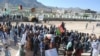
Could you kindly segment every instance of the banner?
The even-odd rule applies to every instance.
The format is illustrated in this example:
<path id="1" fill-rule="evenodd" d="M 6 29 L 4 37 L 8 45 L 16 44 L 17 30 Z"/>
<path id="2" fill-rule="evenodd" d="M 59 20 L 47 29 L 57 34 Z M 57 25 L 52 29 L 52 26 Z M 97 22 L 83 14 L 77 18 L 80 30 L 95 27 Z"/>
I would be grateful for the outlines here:
<path id="1" fill-rule="evenodd" d="M 58 56 L 58 54 L 56 48 L 54 48 L 52 49 L 46 50 L 45 52 L 45 56 Z"/>
<path id="2" fill-rule="evenodd" d="M 39 21 L 43 21 L 44 17 L 44 15 L 40 15 L 38 18 Z"/>
<path id="3" fill-rule="evenodd" d="M 45 34 L 44 37 L 47 37 L 49 39 L 53 38 L 54 36 L 51 34 Z"/>

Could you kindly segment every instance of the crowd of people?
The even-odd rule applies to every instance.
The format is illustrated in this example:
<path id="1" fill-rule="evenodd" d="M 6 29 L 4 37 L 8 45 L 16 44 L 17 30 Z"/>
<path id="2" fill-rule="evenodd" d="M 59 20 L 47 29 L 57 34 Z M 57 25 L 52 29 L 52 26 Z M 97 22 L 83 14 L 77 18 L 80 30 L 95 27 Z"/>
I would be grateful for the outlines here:
<path id="1" fill-rule="evenodd" d="M 61 46 L 62 45 L 64 50 L 63 51 L 63 55 L 66 56 L 82 56 L 80 55 L 84 52 L 89 52 L 90 50 L 91 56 L 98 56 L 100 52 L 100 36 L 98 37 L 94 34 L 84 33 L 76 31 L 70 30 L 72 31 L 67 30 L 65 27 L 65 25 L 63 21 L 60 26 L 61 27 L 59 35 L 57 31 L 58 27 L 54 26 L 56 25 L 50 25 L 52 26 L 48 27 L 45 25 L 36 25 L 38 24 L 31 25 L 25 24 L 27 25 L 21 24 L 20 26 L 16 24 L 16 26 L 13 26 L 9 23 L 0 24 L 0 38 L 4 48 L 5 48 L 5 56 L 11 56 L 10 50 L 7 48 L 11 46 L 9 45 L 12 45 L 10 42 L 12 39 L 14 43 L 13 45 L 15 46 L 17 46 L 18 43 L 21 43 L 20 54 L 18 55 L 23 56 L 45 56 L 45 50 L 49 50 L 54 48 L 58 49 L 56 50 L 58 53 L 59 55 L 59 49 Z"/>

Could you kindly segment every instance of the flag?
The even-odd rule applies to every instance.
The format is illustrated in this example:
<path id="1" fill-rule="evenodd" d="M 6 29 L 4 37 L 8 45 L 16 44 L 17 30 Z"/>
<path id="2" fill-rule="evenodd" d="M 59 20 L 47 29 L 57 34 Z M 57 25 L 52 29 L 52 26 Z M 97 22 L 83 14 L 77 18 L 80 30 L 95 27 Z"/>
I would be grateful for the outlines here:
<path id="1" fill-rule="evenodd" d="M 59 29 L 61 33 L 64 33 L 65 32 L 63 28 L 62 27 L 61 25 L 59 28 Z"/>
<path id="2" fill-rule="evenodd" d="M 56 33 L 58 35 L 62 34 L 61 33 L 59 29 L 60 28 L 57 28 Z"/>
<path id="3" fill-rule="evenodd" d="M 56 31 L 56 34 L 59 35 L 62 33 L 66 32 L 65 31 L 62 27 L 63 26 L 59 26 Z"/>

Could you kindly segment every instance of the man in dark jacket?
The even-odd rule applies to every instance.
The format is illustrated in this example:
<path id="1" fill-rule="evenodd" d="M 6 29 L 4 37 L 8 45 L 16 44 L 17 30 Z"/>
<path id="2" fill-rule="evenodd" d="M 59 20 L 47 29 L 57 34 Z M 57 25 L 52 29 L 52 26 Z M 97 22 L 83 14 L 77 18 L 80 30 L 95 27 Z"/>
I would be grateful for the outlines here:
<path id="1" fill-rule="evenodd" d="M 34 54 L 34 56 L 38 56 L 37 55 L 39 48 L 39 40 L 37 35 L 35 35 L 33 39 L 34 43 L 33 41 L 34 50 L 33 48 Z"/>

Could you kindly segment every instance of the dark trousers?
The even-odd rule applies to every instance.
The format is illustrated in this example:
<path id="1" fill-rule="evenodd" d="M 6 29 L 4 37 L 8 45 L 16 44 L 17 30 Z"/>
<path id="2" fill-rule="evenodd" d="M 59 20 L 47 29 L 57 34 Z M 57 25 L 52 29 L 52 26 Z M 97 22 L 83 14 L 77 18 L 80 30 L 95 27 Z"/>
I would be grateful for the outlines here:
<path id="1" fill-rule="evenodd" d="M 34 50 L 33 56 L 37 56 L 38 52 L 38 49 L 36 47 Z"/>
<path id="2" fill-rule="evenodd" d="M 92 56 L 93 47 L 91 50 L 90 56 Z"/>
<path id="3" fill-rule="evenodd" d="M 20 56 L 25 56 L 24 47 L 24 45 L 22 45 L 20 51 Z"/>

